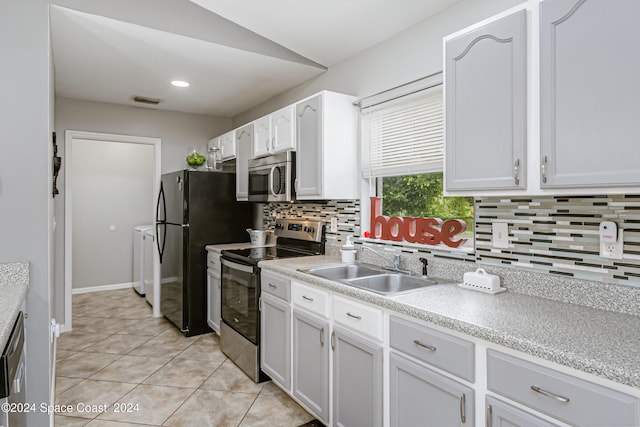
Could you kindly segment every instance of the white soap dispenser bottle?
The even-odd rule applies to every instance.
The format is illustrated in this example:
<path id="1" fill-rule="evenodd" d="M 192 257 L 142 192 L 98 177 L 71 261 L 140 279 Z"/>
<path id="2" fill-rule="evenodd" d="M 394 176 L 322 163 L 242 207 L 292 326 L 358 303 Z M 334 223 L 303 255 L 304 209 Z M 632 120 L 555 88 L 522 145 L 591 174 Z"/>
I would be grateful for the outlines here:
<path id="1" fill-rule="evenodd" d="M 347 236 L 346 243 L 342 246 L 341 250 L 342 262 L 349 263 L 355 263 L 355 258 L 356 252 L 355 247 L 352 240 L 352 236 Z"/>

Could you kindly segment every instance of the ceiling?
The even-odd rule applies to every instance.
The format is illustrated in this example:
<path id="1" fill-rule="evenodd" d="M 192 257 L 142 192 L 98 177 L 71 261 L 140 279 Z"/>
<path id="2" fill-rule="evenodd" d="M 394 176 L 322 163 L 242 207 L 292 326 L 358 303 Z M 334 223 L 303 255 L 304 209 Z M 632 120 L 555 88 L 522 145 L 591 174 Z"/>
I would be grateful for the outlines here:
<path id="1" fill-rule="evenodd" d="M 239 2 L 221 0 L 135 0 L 139 10 L 116 0 L 108 2 L 68 0 L 63 6 L 51 6 L 50 13 L 56 96 L 224 117 L 233 117 L 324 72 L 327 68 L 371 47 L 455 3 L 459 0 L 327 0 L 245 0 Z M 161 99 L 159 106 L 147 106 L 132 102 L 133 95 Z M 175 79 L 190 81 L 190 88 L 179 88 L 169 85 Z M 147 13 L 143 6 L 155 6 L 153 15 Z"/>

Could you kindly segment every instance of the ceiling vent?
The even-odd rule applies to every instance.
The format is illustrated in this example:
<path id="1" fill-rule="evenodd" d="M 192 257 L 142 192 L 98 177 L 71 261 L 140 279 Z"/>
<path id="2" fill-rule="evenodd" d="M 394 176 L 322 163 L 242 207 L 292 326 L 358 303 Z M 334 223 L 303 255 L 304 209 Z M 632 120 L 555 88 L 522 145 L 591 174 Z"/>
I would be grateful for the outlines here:
<path id="1" fill-rule="evenodd" d="M 151 105 L 157 105 L 162 101 L 159 99 L 142 96 L 133 96 L 132 98 L 134 102 L 146 104 Z"/>

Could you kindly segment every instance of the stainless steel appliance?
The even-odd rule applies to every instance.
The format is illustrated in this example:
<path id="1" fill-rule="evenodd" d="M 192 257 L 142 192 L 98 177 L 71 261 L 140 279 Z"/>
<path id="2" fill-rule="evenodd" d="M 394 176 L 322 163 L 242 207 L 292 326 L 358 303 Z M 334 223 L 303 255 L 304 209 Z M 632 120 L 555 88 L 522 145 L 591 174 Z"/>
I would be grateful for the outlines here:
<path id="1" fill-rule="evenodd" d="M 25 378 L 24 329 L 24 317 L 21 311 L 18 315 L 7 343 L 0 358 L 0 426 L 7 427 L 27 427 L 26 416 L 28 411 L 24 411 L 22 407 L 26 401 Z"/>
<path id="2" fill-rule="evenodd" d="M 214 172 L 183 170 L 163 175 L 157 204 L 156 223 L 156 242 L 160 263 L 160 311 L 187 336 L 211 332 L 206 320 L 207 307 L 206 282 L 206 245 L 247 241 L 246 228 L 251 225 L 252 209 L 248 202 L 236 202 L 235 172 Z"/>
<path id="3" fill-rule="evenodd" d="M 295 181 L 295 152 L 288 151 L 256 159 L 249 160 L 248 169 L 249 170 L 248 197 L 248 201 L 265 202 L 292 201 L 295 197 L 295 193 L 293 188 Z"/>
<path id="4" fill-rule="evenodd" d="M 298 219 L 278 219 L 276 225 L 277 247 L 261 247 L 238 250 L 222 250 L 222 279 L 221 288 L 222 320 L 220 328 L 221 348 L 224 353 L 251 378 L 257 383 L 268 378 L 260 369 L 259 351 L 260 341 L 260 319 L 258 307 L 261 289 L 259 261 L 324 254 L 324 239 L 322 223 L 317 221 Z"/>

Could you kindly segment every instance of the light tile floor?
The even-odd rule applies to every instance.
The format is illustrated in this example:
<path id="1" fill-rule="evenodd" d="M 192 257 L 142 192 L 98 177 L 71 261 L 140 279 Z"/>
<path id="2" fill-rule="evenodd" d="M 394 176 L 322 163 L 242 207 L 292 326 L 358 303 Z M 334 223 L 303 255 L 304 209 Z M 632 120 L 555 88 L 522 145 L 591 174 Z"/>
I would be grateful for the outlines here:
<path id="1" fill-rule="evenodd" d="M 140 297 L 131 289 L 73 295 L 73 332 L 61 335 L 58 343 L 56 376 L 56 405 L 61 409 L 55 416 L 55 427 L 72 426 L 107 427 L 128 426 L 172 426 L 295 427 L 312 421 L 313 417 L 270 382 L 256 384 L 234 365 L 220 350 L 218 337 L 214 333 L 186 338 L 164 318 L 153 318 L 145 299 Z"/>

